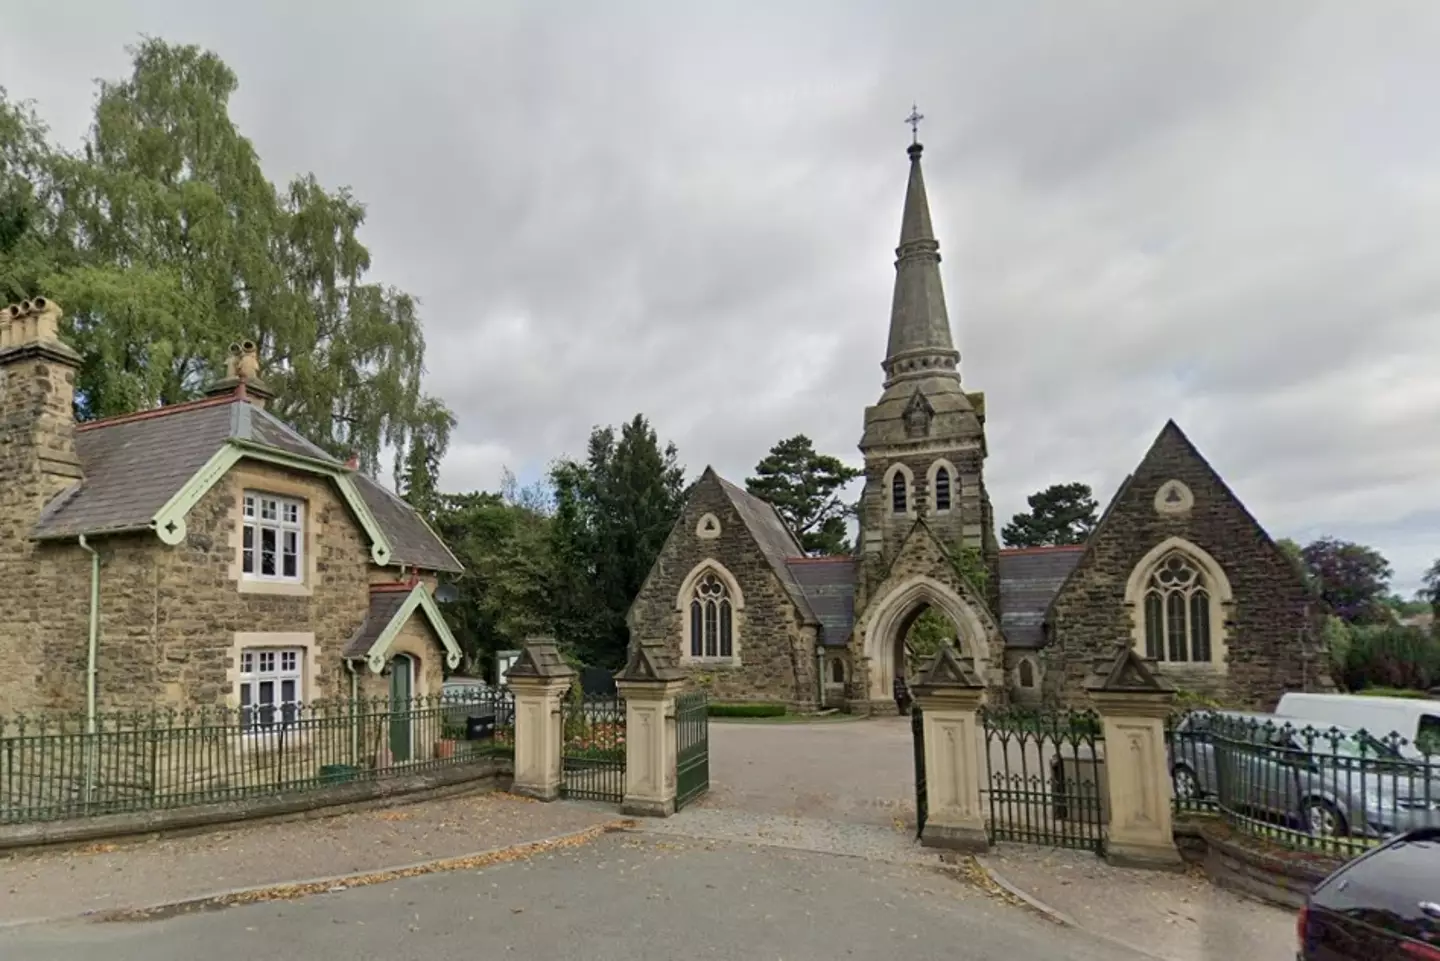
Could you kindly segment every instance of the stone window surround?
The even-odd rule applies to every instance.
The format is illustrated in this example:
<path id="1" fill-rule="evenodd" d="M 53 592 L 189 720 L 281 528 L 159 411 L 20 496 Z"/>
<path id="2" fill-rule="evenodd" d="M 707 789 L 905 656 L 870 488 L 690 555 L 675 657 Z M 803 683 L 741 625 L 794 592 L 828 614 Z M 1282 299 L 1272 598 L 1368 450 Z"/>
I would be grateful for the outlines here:
<path id="1" fill-rule="evenodd" d="M 712 540 L 717 539 L 721 536 L 723 529 L 717 516 L 712 512 L 706 512 L 698 519 L 696 527 L 696 536 L 702 540 Z"/>
<path id="2" fill-rule="evenodd" d="M 299 694 L 301 703 L 312 702 L 319 670 L 318 653 L 314 632 L 237 632 L 233 635 L 231 647 L 227 655 L 226 676 L 227 689 L 226 706 L 239 713 L 240 664 L 242 651 L 260 649 L 299 649 L 301 653 L 301 682 Z M 247 749 L 276 747 L 279 743 L 278 732 L 273 729 L 232 734 L 238 742 L 243 742 Z M 304 731 L 288 731 L 285 739 L 287 744 L 297 743 L 308 735 Z"/>
<path id="3" fill-rule="evenodd" d="M 1228 647 L 1232 628 L 1233 592 L 1228 578 L 1214 557 L 1193 542 L 1173 535 L 1150 549 L 1132 570 L 1125 588 L 1124 601 L 1130 616 L 1132 648 L 1143 657 L 1146 653 L 1146 629 L 1144 611 L 1144 600 L 1150 579 L 1160 563 L 1173 553 L 1180 553 L 1193 563 L 1205 578 L 1210 601 L 1211 656 L 1210 662 L 1160 662 L 1162 670 L 1214 674 L 1228 672 Z"/>
<path id="4" fill-rule="evenodd" d="M 1016 665 L 1016 687 L 1027 690 L 1032 690 L 1040 687 L 1041 674 L 1040 667 L 1035 658 L 1025 655 L 1020 658 Z M 1025 668 L 1027 664 L 1030 669 L 1030 684 L 1024 683 L 1025 677 Z"/>
<path id="5" fill-rule="evenodd" d="M 959 510 L 959 501 L 962 490 L 958 471 L 953 463 L 945 458 L 938 458 L 932 462 L 927 472 L 927 499 L 930 511 L 938 515 L 948 515 Z M 950 491 L 949 507 L 943 510 L 938 507 L 936 496 L 938 471 L 943 468 L 948 472 Z"/>
<path id="6" fill-rule="evenodd" d="M 227 480 L 233 485 L 234 497 L 230 512 L 229 543 L 231 554 L 229 578 L 235 582 L 240 593 L 311 597 L 320 579 L 317 561 L 324 525 L 314 507 L 314 482 L 309 483 L 276 475 L 270 472 L 261 473 L 238 466 L 230 470 Z M 246 492 L 271 494 L 296 500 L 302 504 L 303 533 L 301 555 L 302 580 L 298 582 L 247 578 L 243 573 L 242 560 L 244 519 L 244 499 Z"/>
<path id="7" fill-rule="evenodd" d="M 742 663 L 742 648 L 744 636 L 745 612 L 744 595 L 737 580 L 725 566 L 715 559 L 706 558 L 695 565 L 682 581 L 675 601 L 675 615 L 680 619 L 680 663 L 686 665 L 700 665 L 718 667 L 740 667 Z M 700 578 L 707 573 L 714 573 L 726 587 L 732 606 L 732 652 L 730 657 L 696 657 L 691 655 L 691 630 L 690 603 Z"/>
<path id="8" fill-rule="evenodd" d="M 884 474 L 883 487 L 883 494 L 886 506 L 886 514 L 893 517 L 907 517 L 914 518 L 916 514 L 914 475 L 910 468 L 902 462 L 896 462 L 891 465 Z M 897 473 L 904 474 L 906 496 L 905 509 L 902 513 L 894 510 L 894 480 Z"/>
<path id="9" fill-rule="evenodd" d="M 308 514 L 306 501 L 257 489 L 247 488 L 242 491 L 242 554 L 241 575 L 244 580 L 291 584 L 303 584 L 305 579 L 305 566 L 308 553 L 305 541 L 306 520 Z M 275 530 L 275 561 L 278 573 L 268 574 L 260 573 L 262 528 Z M 294 532 L 296 536 L 296 571 L 294 575 L 285 575 L 283 571 L 286 532 Z M 244 571 L 244 531 L 253 527 L 256 533 L 251 542 L 252 571 Z M 273 503 L 277 511 L 277 516 L 268 520 L 262 516 L 266 501 Z M 286 508 L 294 508 L 295 518 L 292 522 L 285 517 Z M 253 500 L 255 514 L 248 514 L 246 509 Z"/>
<path id="10" fill-rule="evenodd" d="M 832 651 L 825 656 L 825 683 L 827 687 L 840 688 L 849 682 L 849 672 L 844 655 L 839 651 Z M 834 675 L 838 667 L 840 679 L 836 680 Z"/>

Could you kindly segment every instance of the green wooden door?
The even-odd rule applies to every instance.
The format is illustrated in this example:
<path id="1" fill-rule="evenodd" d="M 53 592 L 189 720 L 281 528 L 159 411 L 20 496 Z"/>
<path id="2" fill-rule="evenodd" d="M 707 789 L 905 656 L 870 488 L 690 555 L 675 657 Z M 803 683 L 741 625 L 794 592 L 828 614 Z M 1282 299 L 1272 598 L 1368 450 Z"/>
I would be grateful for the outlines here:
<path id="1" fill-rule="evenodd" d="M 391 715 L 390 724 L 390 745 L 393 761 L 397 763 L 412 760 L 412 739 L 411 716 L 413 689 L 413 660 L 405 655 L 396 655 L 392 661 L 392 669 L 390 677 Z"/>

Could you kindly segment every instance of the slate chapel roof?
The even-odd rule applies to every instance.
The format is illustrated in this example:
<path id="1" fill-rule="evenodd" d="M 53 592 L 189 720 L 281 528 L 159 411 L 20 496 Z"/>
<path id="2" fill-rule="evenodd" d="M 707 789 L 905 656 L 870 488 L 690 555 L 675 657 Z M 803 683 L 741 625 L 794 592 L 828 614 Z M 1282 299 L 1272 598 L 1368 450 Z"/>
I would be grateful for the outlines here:
<path id="1" fill-rule="evenodd" d="M 269 412 L 235 396 L 221 396 L 76 426 L 74 444 L 85 477 L 48 503 L 33 533 L 40 540 L 145 530 L 155 516 L 227 442 L 238 441 L 311 460 L 340 471 L 346 466 Z M 358 472 L 351 473 L 354 484 L 392 548 L 391 563 L 436 571 L 459 572 L 461 565 L 418 514 L 375 481 Z"/>
<path id="2" fill-rule="evenodd" d="M 1084 544 L 1066 546 L 1002 549 L 999 554 L 1000 618 L 1002 631 L 1008 646 L 1019 649 L 1038 649 L 1044 645 L 1043 623 L 1050 603 L 1085 551 Z"/>

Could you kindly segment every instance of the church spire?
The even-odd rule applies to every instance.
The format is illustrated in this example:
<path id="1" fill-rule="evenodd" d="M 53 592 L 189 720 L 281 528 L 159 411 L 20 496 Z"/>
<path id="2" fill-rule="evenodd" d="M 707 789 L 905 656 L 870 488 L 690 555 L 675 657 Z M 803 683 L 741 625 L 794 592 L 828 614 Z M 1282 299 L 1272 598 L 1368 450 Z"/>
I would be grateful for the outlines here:
<path id="1" fill-rule="evenodd" d="M 906 122 L 911 123 L 914 139 L 907 152 L 911 161 L 899 245 L 896 249 L 896 271 L 887 354 L 883 364 L 887 387 L 901 380 L 918 379 L 945 373 L 958 378 L 957 369 L 959 354 L 954 347 L 939 269 L 939 246 L 934 234 L 921 164 L 922 145 L 918 139 L 918 123 L 923 117 L 914 109 Z"/>

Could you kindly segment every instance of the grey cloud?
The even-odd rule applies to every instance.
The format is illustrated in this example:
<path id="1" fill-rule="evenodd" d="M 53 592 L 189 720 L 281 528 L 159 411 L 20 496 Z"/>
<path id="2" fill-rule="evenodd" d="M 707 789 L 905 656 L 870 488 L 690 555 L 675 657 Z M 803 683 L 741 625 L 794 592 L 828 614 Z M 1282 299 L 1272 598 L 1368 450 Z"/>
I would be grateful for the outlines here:
<path id="1" fill-rule="evenodd" d="M 430 347 L 428 383 L 461 417 L 443 480 L 451 489 L 495 484 L 501 464 L 521 468 L 582 450 L 589 427 L 645 412 L 695 472 L 706 463 L 739 480 L 776 439 L 799 431 L 853 461 L 863 408 L 878 395 L 908 132 L 900 122 L 913 98 L 925 114 L 926 170 L 966 382 L 989 396 L 992 489 L 1002 521 L 1043 484 L 1083 478 L 1106 500 L 1169 416 L 1176 419 L 1276 535 L 1334 531 L 1387 549 L 1407 590 L 1440 544 L 1430 479 L 1440 470 L 1440 401 L 1432 374 L 1439 360 L 1440 125 L 1429 101 L 1439 79 L 1440 13 L 1429 2 L 1223 4 L 846 2 L 722 7 L 687 3 L 258 3 L 246 6 L 96 1 L 85 16 L 33 4 L 8 20 L 0 46 L 0 80 L 75 138 L 87 120 L 91 77 L 124 71 L 123 45 L 142 31 L 214 47 L 241 75 L 234 111 L 276 179 L 311 169 L 328 185 L 349 184 L 367 204 L 376 275 L 421 296 Z"/>

